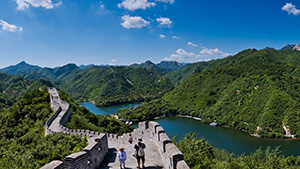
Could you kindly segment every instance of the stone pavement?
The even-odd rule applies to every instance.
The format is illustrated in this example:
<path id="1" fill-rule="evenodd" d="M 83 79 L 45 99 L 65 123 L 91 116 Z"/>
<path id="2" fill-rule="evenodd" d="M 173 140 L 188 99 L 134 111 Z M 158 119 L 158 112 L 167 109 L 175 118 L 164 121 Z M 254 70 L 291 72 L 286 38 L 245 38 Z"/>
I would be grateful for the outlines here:
<path id="1" fill-rule="evenodd" d="M 145 165 L 146 169 L 163 169 L 164 167 L 163 162 L 162 164 L 160 153 L 159 155 L 158 149 L 156 145 L 152 140 L 152 139 L 145 137 L 146 136 L 142 137 L 139 133 L 138 135 L 138 130 L 135 130 L 132 134 L 134 140 L 132 144 L 128 143 L 128 134 L 121 136 L 117 138 L 108 137 L 109 151 L 109 152 L 99 169 L 116 169 L 120 168 L 118 159 L 117 155 L 119 151 L 120 146 L 124 147 L 127 155 L 126 165 L 126 169 L 136 169 L 137 167 L 137 162 L 135 157 L 133 157 L 134 147 L 135 143 L 137 143 L 137 138 L 141 137 L 143 139 L 143 143 L 146 145 L 145 154 Z"/>

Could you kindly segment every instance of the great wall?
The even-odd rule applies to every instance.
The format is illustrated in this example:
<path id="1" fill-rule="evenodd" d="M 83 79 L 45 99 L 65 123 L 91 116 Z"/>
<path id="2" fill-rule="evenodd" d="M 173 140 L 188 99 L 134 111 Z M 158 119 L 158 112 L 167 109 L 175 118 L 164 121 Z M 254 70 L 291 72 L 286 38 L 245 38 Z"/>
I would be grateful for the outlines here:
<path id="1" fill-rule="evenodd" d="M 71 115 L 68 103 L 61 100 L 57 91 L 55 88 L 48 88 L 48 92 L 50 93 L 51 105 L 51 109 L 55 112 L 47 121 L 45 125 L 45 135 L 49 134 L 53 134 L 61 132 L 67 133 L 69 135 L 77 134 L 83 136 L 81 137 L 87 136 L 88 140 L 88 146 L 85 147 L 82 152 L 75 153 L 67 156 L 63 161 L 56 160 L 49 163 L 42 167 L 42 169 L 98 169 L 119 168 L 119 164 L 116 155 L 118 148 L 121 146 L 125 147 L 128 157 L 126 164 L 127 169 L 136 168 L 136 162 L 133 156 L 133 144 L 129 144 L 127 141 L 129 136 L 129 132 L 120 136 L 114 134 L 100 133 L 87 130 L 73 129 L 69 129 L 64 126 L 70 117 Z M 140 122 L 138 128 L 131 133 L 134 139 L 142 138 L 147 147 L 145 151 L 146 157 L 146 168 L 153 169 L 157 168 L 162 169 L 162 168 L 169 169 L 190 169 L 183 159 L 183 156 L 179 149 L 172 143 L 162 127 L 156 122 L 151 121 L 149 122 Z"/>

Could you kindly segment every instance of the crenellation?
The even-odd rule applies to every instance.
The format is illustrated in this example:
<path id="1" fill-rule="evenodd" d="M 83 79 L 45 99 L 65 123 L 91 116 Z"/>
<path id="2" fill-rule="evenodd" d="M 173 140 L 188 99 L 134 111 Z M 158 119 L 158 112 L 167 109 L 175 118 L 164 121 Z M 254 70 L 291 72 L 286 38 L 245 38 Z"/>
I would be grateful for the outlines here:
<path id="1" fill-rule="evenodd" d="M 83 136 L 81 137 L 87 136 L 89 141 L 87 146 L 80 152 L 69 155 L 65 158 L 63 162 L 56 160 L 49 163 L 45 165 L 42 169 L 89 169 L 98 168 L 108 152 L 108 137 L 111 140 L 127 140 L 129 133 L 123 134 L 121 138 L 116 134 L 105 133 L 101 133 L 88 130 L 80 129 L 69 129 L 64 126 L 70 117 L 71 115 L 69 105 L 68 103 L 61 100 L 58 93 L 55 88 L 49 88 L 48 90 L 50 94 L 51 104 L 51 109 L 55 112 L 47 121 L 45 125 L 45 135 L 50 134 L 55 134 L 63 132 L 69 135 L 77 134 Z M 132 134 L 135 140 L 140 137 L 149 139 L 153 141 L 158 149 L 160 156 L 165 168 L 171 169 L 189 169 L 188 165 L 187 165 L 183 159 L 183 156 L 179 149 L 172 143 L 162 127 L 157 122 L 150 121 L 146 122 L 140 122 L 138 128 L 133 130 Z"/>

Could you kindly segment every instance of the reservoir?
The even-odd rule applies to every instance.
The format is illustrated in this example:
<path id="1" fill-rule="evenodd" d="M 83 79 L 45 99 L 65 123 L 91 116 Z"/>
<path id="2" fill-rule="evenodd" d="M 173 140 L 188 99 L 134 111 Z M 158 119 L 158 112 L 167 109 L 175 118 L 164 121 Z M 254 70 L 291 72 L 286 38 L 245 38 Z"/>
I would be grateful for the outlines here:
<path id="1" fill-rule="evenodd" d="M 195 132 L 197 137 L 202 138 L 206 140 L 216 148 L 224 149 L 231 153 L 239 155 L 244 153 L 249 154 L 256 151 L 260 147 L 265 150 L 269 146 L 273 149 L 278 146 L 280 146 L 280 150 L 283 155 L 287 156 L 292 155 L 296 156 L 300 155 L 300 139 L 262 139 L 250 136 L 249 134 L 244 132 L 228 128 L 218 126 L 214 127 L 197 120 L 183 117 L 167 117 L 155 120 L 161 125 L 169 136 L 171 138 L 177 134 L 179 140 L 186 134 L 190 132 Z M 115 113 L 119 109 L 128 108 L 136 106 L 141 105 L 141 103 L 113 106 L 101 109 L 97 107 L 90 103 L 85 102 L 80 104 L 88 109 L 95 114 L 111 114 Z"/>

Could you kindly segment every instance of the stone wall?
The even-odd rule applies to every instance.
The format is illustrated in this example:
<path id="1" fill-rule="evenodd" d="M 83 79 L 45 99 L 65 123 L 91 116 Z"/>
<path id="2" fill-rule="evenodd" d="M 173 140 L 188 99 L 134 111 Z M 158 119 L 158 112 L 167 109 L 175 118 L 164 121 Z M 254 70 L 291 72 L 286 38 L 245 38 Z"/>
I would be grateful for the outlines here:
<path id="1" fill-rule="evenodd" d="M 84 150 L 80 152 L 72 154 L 64 158 L 64 162 L 57 160 L 51 162 L 47 164 L 43 167 L 40 169 L 93 169 L 98 168 L 105 157 L 108 151 L 107 135 L 105 134 L 101 134 L 97 137 L 92 139 L 94 140 L 90 142 L 89 142 L 88 146 L 84 148 Z"/>
<path id="2" fill-rule="evenodd" d="M 151 121 L 149 122 L 140 122 L 139 125 L 139 130 L 145 134 L 152 137 L 153 140 L 157 146 L 162 159 L 162 161 L 164 164 L 166 169 L 189 169 L 188 165 L 186 163 L 183 158 L 183 156 L 180 150 L 172 143 L 162 127 L 157 122 Z"/>
<path id="3" fill-rule="evenodd" d="M 48 90 L 50 94 L 51 104 L 51 108 L 55 113 L 49 118 L 45 124 L 45 135 L 52 134 L 62 132 L 69 134 L 67 135 L 77 134 L 83 136 L 81 137 L 87 136 L 89 141 L 88 146 L 84 148 L 82 152 L 75 153 L 65 157 L 64 162 L 57 160 L 51 162 L 45 165 L 42 169 L 77 169 L 75 168 L 82 169 L 93 169 L 99 167 L 102 161 L 104 160 L 105 156 L 108 152 L 108 146 L 107 135 L 103 133 L 100 133 L 92 131 L 79 129 L 69 129 L 64 126 L 63 125 L 67 122 L 71 115 L 68 103 L 61 100 L 55 88 L 49 88 Z"/>
<path id="4" fill-rule="evenodd" d="M 47 121 L 45 125 L 45 134 L 52 134 L 62 132 L 69 134 L 67 135 L 77 134 L 83 136 L 81 137 L 87 136 L 89 142 L 87 147 L 85 147 L 83 151 L 69 155 L 63 159 L 64 161 L 55 160 L 45 165 L 42 169 L 93 169 L 98 168 L 108 152 L 108 136 L 114 139 L 118 139 L 119 136 L 115 134 L 108 134 L 100 133 L 92 131 L 80 129 L 68 129 L 63 125 L 67 122 L 71 115 L 68 103 L 61 100 L 58 93 L 55 88 L 49 88 L 48 90 L 50 94 L 51 102 L 51 109 L 55 112 Z M 139 122 L 139 129 L 134 129 L 134 133 L 138 133 L 152 139 L 158 148 L 163 163 L 166 169 L 190 169 L 186 163 L 183 159 L 183 156 L 179 149 L 172 143 L 162 127 L 156 122 L 150 121 L 152 122 Z M 129 133 L 122 135 L 122 137 L 127 139 Z"/>

